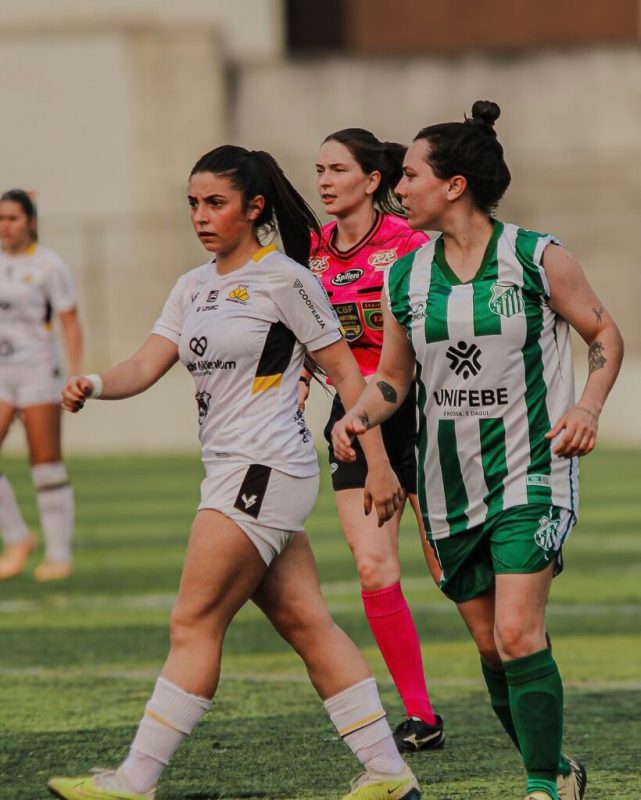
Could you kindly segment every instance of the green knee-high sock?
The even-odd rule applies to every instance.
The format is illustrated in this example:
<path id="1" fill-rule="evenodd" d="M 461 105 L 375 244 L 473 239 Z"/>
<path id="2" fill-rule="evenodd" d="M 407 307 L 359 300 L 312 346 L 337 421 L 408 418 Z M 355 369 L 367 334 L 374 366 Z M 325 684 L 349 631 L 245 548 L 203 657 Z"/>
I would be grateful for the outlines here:
<path id="1" fill-rule="evenodd" d="M 492 708 L 504 729 L 510 737 L 516 748 L 520 751 L 520 746 L 512 717 L 510 706 L 508 684 L 504 669 L 492 670 L 485 662 L 481 661 L 482 673 L 488 689 Z M 557 770 L 561 774 L 568 775 L 571 769 L 563 754 L 561 753 Z"/>
<path id="2" fill-rule="evenodd" d="M 490 697 L 491 706 L 498 719 L 502 726 L 509 736 L 517 749 L 520 751 L 520 747 L 517 734 L 514 725 L 511 712 L 508 685 L 507 679 L 503 668 L 496 670 L 492 669 L 485 663 L 481 660 L 482 673 L 486 683 Z"/>
<path id="3" fill-rule="evenodd" d="M 511 713 L 528 779 L 527 791 L 544 790 L 553 798 L 557 800 L 556 777 L 560 761 L 563 723 L 563 689 L 558 668 L 548 648 L 531 655 L 503 663 L 508 684 Z"/>

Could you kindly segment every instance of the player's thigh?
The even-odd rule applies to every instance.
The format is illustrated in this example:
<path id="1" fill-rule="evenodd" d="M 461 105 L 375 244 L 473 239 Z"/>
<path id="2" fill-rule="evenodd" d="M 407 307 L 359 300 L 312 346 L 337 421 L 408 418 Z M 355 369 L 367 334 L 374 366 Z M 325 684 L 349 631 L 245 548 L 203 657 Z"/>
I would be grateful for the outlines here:
<path id="1" fill-rule="evenodd" d="M 496 587 L 495 638 L 503 659 L 516 658 L 546 647 L 545 613 L 555 566 L 553 562 L 538 572 L 518 574 L 512 573 L 496 574 Z"/>
<path id="2" fill-rule="evenodd" d="M 62 457 L 61 440 L 61 417 L 62 411 L 60 405 L 48 403 L 21 408 L 21 417 L 25 428 L 31 463 L 35 464 L 48 463 L 60 461 Z"/>
<path id="3" fill-rule="evenodd" d="M 241 606 L 252 596 L 265 574 L 267 567 L 252 542 L 236 523 L 218 511 L 206 509 L 198 511 L 193 523 L 184 563 L 177 602 L 172 617 L 173 627 L 192 626 L 204 622 L 213 632 L 225 627 Z"/>
<path id="4" fill-rule="evenodd" d="M 15 418 L 16 410 L 12 405 L 1 400 L 0 401 L 0 446 L 2 445 Z"/>
<path id="5" fill-rule="evenodd" d="M 274 559 L 255 592 L 252 599 L 283 637 L 294 644 L 297 638 L 320 637 L 333 625 L 327 606 L 321 592 L 317 566 L 308 538 L 305 533 L 301 532 L 293 535 L 287 547 Z"/>
<path id="6" fill-rule="evenodd" d="M 430 573 L 434 581 L 438 586 L 441 578 L 442 570 L 435 551 L 433 547 L 427 538 L 425 531 L 421 512 L 418 498 L 416 494 L 409 494 L 408 500 L 414 512 L 416 519 L 424 555 Z"/>
<path id="7" fill-rule="evenodd" d="M 398 542 L 400 520 L 403 508 L 398 509 L 394 516 L 380 527 L 374 509 L 367 515 L 364 509 L 364 489 L 345 489 L 335 492 L 335 503 L 342 529 L 349 547 L 352 551 L 357 562 L 361 559 L 366 558 L 380 562 L 398 565 Z"/>

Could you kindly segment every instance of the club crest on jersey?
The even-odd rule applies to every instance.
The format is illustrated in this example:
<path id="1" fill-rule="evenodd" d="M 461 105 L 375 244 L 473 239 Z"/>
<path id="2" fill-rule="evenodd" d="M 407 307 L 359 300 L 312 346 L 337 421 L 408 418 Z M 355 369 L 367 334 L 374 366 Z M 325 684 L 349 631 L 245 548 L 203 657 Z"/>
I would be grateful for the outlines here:
<path id="1" fill-rule="evenodd" d="M 211 394 L 204 391 L 202 391 L 195 394 L 198 409 L 199 425 L 202 425 L 210 409 Z"/>
<path id="2" fill-rule="evenodd" d="M 368 263 L 377 270 L 384 270 L 389 265 L 398 259 L 397 248 L 392 248 L 387 250 L 380 250 L 373 253 L 368 257 Z"/>
<path id="3" fill-rule="evenodd" d="M 524 308 L 524 302 L 521 288 L 512 284 L 508 284 L 494 283 L 491 290 L 491 296 L 488 305 L 489 308 L 494 314 L 504 316 L 508 318 L 520 313 Z"/>
<path id="4" fill-rule="evenodd" d="M 537 545 L 546 551 L 553 549 L 556 541 L 558 529 L 560 522 L 559 520 L 553 520 L 544 515 L 539 521 L 539 526 L 534 534 L 534 540 Z"/>
<path id="5" fill-rule="evenodd" d="M 316 258 L 311 258 L 309 261 L 309 267 L 312 272 L 317 273 L 322 273 L 326 271 L 329 267 L 329 257 L 320 257 Z"/>
<path id="6" fill-rule="evenodd" d="M 247 284 L 240 284 L 230 292 L 226 300 L 227 301 L 235 302 L 241 304 L 246 304 L 250 297 Z"/>
<path id="7" fill-rule="evenodd" d="M 354 268 L 336 274 L 331 280 L 332 285 L 337 286 L 344 286 L 352 284 L 361 278 L 365 271 L 359 268 Z"/>

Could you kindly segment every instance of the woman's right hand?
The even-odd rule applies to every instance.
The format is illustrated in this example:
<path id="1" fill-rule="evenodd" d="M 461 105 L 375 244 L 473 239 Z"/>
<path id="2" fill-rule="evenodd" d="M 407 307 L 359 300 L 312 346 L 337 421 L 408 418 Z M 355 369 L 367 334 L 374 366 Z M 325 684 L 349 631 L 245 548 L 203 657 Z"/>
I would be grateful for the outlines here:
<path id="1" fill-rule="evenodd" d="M 61 404 L 63 409 L 72 413 L 76 413 L 83 408 L 86 400 L 90 395 L 93 389 L 93 382 L 84 376 L 71 376 L 67 381 L 62 392 L 62 402 Z"/>

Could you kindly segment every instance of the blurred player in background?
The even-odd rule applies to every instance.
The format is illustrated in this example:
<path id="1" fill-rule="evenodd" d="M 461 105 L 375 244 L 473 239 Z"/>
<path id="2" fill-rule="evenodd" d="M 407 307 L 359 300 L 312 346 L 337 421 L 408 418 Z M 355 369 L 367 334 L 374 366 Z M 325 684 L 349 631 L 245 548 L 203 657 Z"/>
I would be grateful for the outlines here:
<path id="1" fill-rule="evenodd" d="M 63 384 L 61 364 L 52 327 L 55 319 L 59 321 L 65 348 L 68 373 L 75 374 L 80 370 L 82 339 L 73 284 L 69 271 L 58 255 L 38 243 L 36 206 L 29 194 L 21 190 L 11 190 L 0 196 L 0 391 L 0 446 L 4 440 L 13 421 L 19 416 L 25 428 L 29 451 L 32 481 L 37 494 L 37 501 L 45 547 L 45 559 L 34 571 L 35 580 L 44 581 L 68 578 L 72 571 L 71 545 L 74 515 L 74 498 L 65 467 L 62 461 L 60 392 Z M 28 528 L 19 510 L 11 487 L 5 475 L 0 474 L 0 530 L 4 538 L 4 550 L 0 556 L 0 579 L 13 578 L 24 569 L 29 556 L 36 546 L 36 538 Z"/>
<path id="2" fill-rule="evenodd" d="M 495 103 L 477 101 L 465 122 L 433 125 L 420 131 L 406 154 L 403 179 L 396 189 L 413 228 L 442 231 L 442 235 L 394 264 L 386 275 L 385 338 L 379 371 L 357 404 L 335 428 L 333 443 L 339 457 L 354 458 L 349 437 L 384 421 L 402 404 L 417 370 L 418 394 L 419 497 L 427 530 L 442 567 L 441 589 L 456 603 L 479 649 L 483 673 L 495 713 L 521 754 L 527 773 L 527 800 L 579 800 L 585 792 L 586 772 L 578 762 L 562 755 L 563 687 L 545 632 L 545 611 L 552 577 L 562 570 L 561 549 L 577 518 L 578 459 L 595 446 L 599 415 L 620 368 L 623 347 L 618 329 L 591 288 L 577 260 L 553 237 L 499 222 L 492 216 L 511 179 L 493 126 L 501 111 Z M 579 402 L 575 405 L 570 326 L 588 343 L 589 376 Z"/>
<path id="3" fill-rule="evenodd" d="M 326 210 L 335 220 L 323 226 L 320 240 L 313 240 L 310 267 L 321 280 L 342 325 L 345 337 L 367 381 L 377 370 L 383 339 L 381 300 L 384 270 L 389 264 L 427 242 L 425 233 L 411 229 L 392 190 L 401 177 L 405 145 L 379 141 L 370 131 L 354 127 L 328 135 L 319 150 L 316 166 L 318 192 Z M 346 413 L 339 396 L 335 396 L 325 432 L 329 445 L 330 470 L 340 522 L 357 566 L 365 615 L 404 705 L 407 718 L 394 731 L 398 747 L 404 750 L 434 749 L 444 745 L 443 721 L 433 710 L 426 686 L 419 637 L 401 587 L 398 543 L 401 509 L 380 528 L 374 516 L 363 511 L 363 493 L 367 475 L 367 463 L 361 448 L 357 447 L 358 459 L 351 464 L 335 460 L 331 444 L 331 427 Z M 394 415 L 381 426 L 387 456 L 417 516 L 422 543 L 425 539 L 416 490 L 416 418 L 413 391 Z M 438 581 L 440 570 L 430 547 L 424 546 Z M 306 400 L 309 376 L 304 374 L 300 394 L 301 405 Z"/>
<path id="4" fill-rule="evenodd" d="M 302 527 L 317 497 L 319 468 L 312 438 L 298 405 L 298 381 L 307 349 L 330 378 L 349 407 L 365 385 L 324 292 L 307 267 L 311 231 L 318 231 L 317 219 L 269 154 L 224 145 L 201 157 L 190 175 L 189 200 L 194 230 L 214 259 L 180 277 L 150 337 L 133 357 L 102 375 L 69 379 L 64 392 L 64 407 L 77 412 L 88 396 L 118 399 L 144 392 L 180 359 L 195 378 L 202 454 L 206 475 L 201 487 L 201 502 L 193 525 L 172 624 L 171 649 L 126 760 L 117 770 L 79 779 L 55 778 L 48 784 L 53 793 L 68 800 L 133 800 L 154 797 L 157 782 L 178 746 L 208 709 L 219 682 L 221 654 L 225 630 L 238 610 L 251 598 L 304 660 L 311 680 L 337 729 L 367 770 L 354 783 L 348 800 L 419 800 L 418 782 L 399 755 L 368 666 L 351 640 L 333 623 L 321 595 L 315 561 Z M 382 522 L 392 516 L 402 500 L 402 490 L 384 455 L 381 433 L 375 430 L 361 440 L 371 467 L 367 486 Z M 259 234 L 278 227 L 287 256 L 260 242 Z"/>

